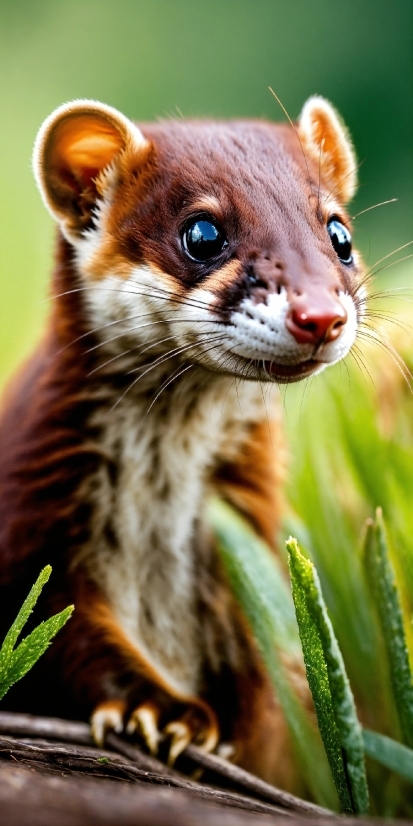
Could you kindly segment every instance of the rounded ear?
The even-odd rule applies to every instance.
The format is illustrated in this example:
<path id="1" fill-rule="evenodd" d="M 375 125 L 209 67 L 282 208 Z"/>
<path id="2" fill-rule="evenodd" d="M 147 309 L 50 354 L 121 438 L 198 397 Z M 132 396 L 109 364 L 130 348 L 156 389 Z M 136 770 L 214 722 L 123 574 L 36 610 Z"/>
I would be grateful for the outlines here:
<path id="1" fill-rule="evenodd" d="M 73 242 L 90 223 L 97 200 L 103 193 L 105 180 L 103 173 L 129 150 L 134 153 L 146 154 L 149 145 L 137 127 L 127 118 L 115 109 L 95 101 L 79 100 L 59 106 L 46 120 L 39 131 L 35 144 L 33 158 L 34 174 L 44 201 L 52 215 L 58 220 L 65 236 Z"/>
<path id="2" fill-rule="evenodd" d="M 314 96 L 305 103 L 298 122 L 298 131 L 304 150 L 319 166 L 322 180 L 326 182 L 330 190 L 334 189 L 337 199 L 345 203 L 352 198 L 355 193 L 357 185 L 357 162 L 351 139 L 347 130 L 340 117 L 332 105 L 322 97 Z"/>

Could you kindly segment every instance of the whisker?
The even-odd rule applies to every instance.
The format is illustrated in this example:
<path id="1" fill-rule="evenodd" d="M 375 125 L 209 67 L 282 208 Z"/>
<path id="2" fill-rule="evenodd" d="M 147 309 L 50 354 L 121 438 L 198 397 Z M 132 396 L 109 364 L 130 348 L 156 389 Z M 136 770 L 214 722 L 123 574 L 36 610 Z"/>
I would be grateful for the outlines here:
<path id="1" fill-rule="evenodd" d="M 156 360 L 142 373 L 129 385 L 113 406 L 110 411 L 111 412 L 117 407 L 131 389 L 146 375 L 154 369 L 173 357 L 179 355 L 188 350 L 197 346 L 196 344 L 191 343 L 180 348 L 176 348 Z M 217 342 L 227 336 L 223 335 L 214 340 Z M 207 338 L 206 340 L 208 343 L 211 339 Z M 129 372 L 135 372 L 134 370 Z"/>
<path id="2" fill-rule="evenodd" d="M 200 319 L 186 318 L 176 319 L 164 319 L 150 322 L 146 324 L 132 327 L 115 336 L 98 343 L 84 352 L 90 353 L 106 345 L 123 337 L 127 334 L 132 333 L 137 330 L 141 331 L 141 330 L 161 324 L 184 323 L 214 324 L 218 323 L 216 319 Z"/>
<path id="3" fill-rule="evenodd" d="M 380 331 L 368 324 L 364 322 L 361 329 L 359 329 L 358 334 L 359 335 L 374 341 L 374 342 L 379 343 L 386 348 L 398 362 L 405 370 L 411 378 L 413 378 L 408 367 L 403 358 L 393 346 L 391 342 L 384 336 L 383 331 Z"/>
<path id="4" fill-rule="evenodd" d="M 406 256 L 404 256 L 396 261 L 389 263 L 382 267 L 381 267 L 370 274 L 371 279 L 372 278 L 379 274 L 378 273 L 383 271 L 387 269 L 413 257 L 413 253 Z"/>
<path id="5" fill-rule="evenodd" d="M 106 292 L 119 293 L 125 295 L 141 295 L 173 301 L 175 303 L 180 303 L 195 307 L 209 308 L 209 303 L 197 298 L 190 299 L 172 295 L 165 289 L 160 287 L 154 286 L 149 287 L 149 285 L 142 282 L 134 281 L 132 286 L 142 287 L 144 292 L 133 290 L 129 287 L 124 286 L 120 288 L 105 286 L 88 285 L 76 288 L 46 297 L 43 301 L 47 302 L 73 294 L 84 292 Z M 148 288 L 155 292 L 151 295 L 148 291 Z"/>
<path id="6" fill-rule="evenodd" d="M 363 286 L 374 278 L 378 273 L 383 271 L 412 257 L 413 257 L 413 254 L 410 254 L 390 263 L 376 270 L 372 269 L 366 273 L 356 287 L 356 292 L 360 290 L 362 286 Z M 384 260 L 394 253 L 392 253 L 380 260 Z"/>
<path id="7" fill-rule="evenodd" d="M 377 203 L 365 209 L 364 209 L 355 215 L 350 219 L 353 220 L 353 221 L 360 216 L 380 206 L 396 202 L 399 200 L 397 198 L 393 198 L 383 202 Z"/>
<path id="8" fill-rule="evenodd" d="M 374 293 L 369 293 L 367 297 L 369 301 L 378 299 L 387 298 L 394 298 L 405 301 L 407 303 L 413 303 L 413 299 L 406 296 L 413 294 L 413 290 L 405 287 L 401 287 L 397 288 L 379 290 Z M 404 291 L 406 295 L 401 295 L 398 293 L 403 293 Z"/>
<path id="9" fill-rule="evenodd" d="M 138 351 L 138 354 L 141 355 L 146 352 L 155 347 L 173 339 L 175 339 L 175 335 L 171 335 L 162 339 L 157 339 L 149 345 L 144 346 L 139 344 L 134 347 L 124 351 L 114 356 L 103 363 L 99 365 L 89 372 L 88 377 L 99 371 L 103 369 L 115 361 L 132 353 L 133 352 Z"/>
<path id="10" fill-rule="evenodd" d="M 176 379 L 181 375 L 186 372 L 190 369 L 196 365 L 192 363 L 182 369 L 179 369 L 183 366 L 178 364 L 178 367 L 163 383 L 159 389 L 155 397 L 151 403 L 145 415 L 145 419 L 153 407 L 155 403 L 165 389 Z M 208 352 L 217 348 L 218 344 L 216 343 L 211 347 L 205 350 L 201 350 L 202 353 Z"/>
<path id="11" fill-rule="evenodd" d="M 368 325 L 363 325 L 367 330 L 359 330 L 357 334 L 358 337 L 373 342 L 391 357 L 392 360 L 399 370 L 406 382 L 412 394 L 413 390 L 410 383 L 413 378 L 413 376 L 404 360 L 400 355 L 393 347 L 389 341 L 379 337 L 377 331 Z"/>
<path id="12" fill-rule="evenodd" d="M 410 241 L 400 246 L 377 261 L 371 266 L 370 271 L 372 271 L 378 264 L 382 263 L 382 261 L 386 260 L 393 255 L 408 247 L 409 245 L 413 244 L 413 240 Z"/>
<path id="13" fill-rule="evenodd" d="M 309 377 L 307 377 L 303 383 L 303 391 L 302 391 L 300 404 L 299 411 L 299 420 L 301 421 L 302 414 L 303 410 L 303 405 L 306 392 L 309 386 L 308 381 L 309 383 Z"/>
<path id="14" fill-rule="evenodd" d="M 387 314 L 383 312 L 377 311 L 372 311 L 368 308 L 364 314 L 364 318 L 368 318 L 373 320 L 384 321 L 395 326 L 396 326 L 412 338 L 413 329 L 412 325 L 407 324 L 407 322 L 404 322 L 399 319 L 392 318 Z"/>
<path id="15" fill-rule="evenodd" d="M 324 200 L 324 206 L 326 206 L 330 200 L 334 198 L 339 196 L 342 190 L 338 189 L 344 181 L 357 170 L 359 170 L 362 165 L 365 161 L 361 161 L 355 165 L 347 174 L 340 179 L 332 190 L 330 190 L 328 194 Z"/>
<path id="16" fill-rule="evenodd" d="M 345 368 L 347 374 L 348 382 L 348 390 L 347 392 L 349 395 L 350 391 L 351 382 L 349 369 L 345 359 L 343 359 L 339 362 L 340 368 Z"/>
<path id="17" fill-rule="evenodd" d="M 368 367 L 367 366 L 364 356 L 361 351 L 356 344 L 353 344 L 353 350 L 367 374 L 377 394 L 377 389 L 375 383 Z M 366 384 L 367 387 L 367 381 Z"/>
<path id="18" fill-rule="evenodd" d="M 128 320 L 133 320 L 153 315 L 153 311 L 149 311 L 145 313 L 135 314 L 117 319 L 87 331 L 71 341 L 60 350 L 59 354 L 67 349 L 74 344 L 100 331 Z M 146 296 L 159 299 L 184 306 L 192 307 L 199 309 L 196 303 L 178 297 L 167 295 L 163 296 L 157 295 L 152 295 L 146 291 L 142 292 L 121 290 L 115 290 L 111 288 L 106 289 L 110 292 L 116 292 L 125 293 L 133 295 Z M 96 288 L 90 287 L 84 287 L 62 293 L 55 298 L 77 292 L 92 290 Z M 200 302 L 201 309 L 206 308 L 211 309 L 207 302 Z M 99 288 L 99 290 L 105 290 L 106 288 Z"/>
<path id="19" fill-rule="evenodd" d="M 312 183 L 306 156 L 298 131 L 294 123 L 290 117 L 286 109 L 279 98 L 271 87 L 272 86 L 268 86 L 269 90 L 281 108 L 288 120 L 296 135 L 299 142 L 302 153 L 306 167 L 308 180 L 311 191 L 313 191 Z"/>
<path id="20" fill-rule="evenodd" d="M 354 345 L 353 348 L 349 351 L 348 355 L 353 359 L 363 378 L 363 380 L 366 384 L 366 380 L 363 371 L 362 367 L 355 352 L 354 351 Z"/>
<path id="21" fill-rule="evenodd" d="M 148 312 L 136 314 L 129 316 L 122 317 L 89 330 L 72 341 L 59 351 L 59 353 L 63 352 L 68 348 L 77 343 L 83 339 L 109 328 L 127 321 L 153 316 L 153 311 L 148 311 Z M 100 346 L 115 339 L 107 339 L 96 346 Z M 136 329 L 141 329 L 136 327 L 129 328 L 128 333 Z M 166 319 L 163 323 L 169 323 L 170 319 Z M 120 337 L 125 333 L 121 333 L 119 337 Z M 152 323 L 161 323 L 157 321 Z M 141 325 L 144 326 L 151 326 L 149 325 Z M 90 350 L 85 351 L 90 353 Z M 182 320 L 188 320 L 187 318 Z M 198 321 L 196 318 L 194 321 Z"/>
<path id="22" fill-rule="evenodd" d="M 178 354 L 183 350 L 198 346 L 197 344 L 212 341 L 221 340 L 227 337 L 225 333 L 220 333 L 212 338 L 209 336 L 201 341 L 197 342 L 183 345 L 179 345 L 173 349 L 169 350 L 167 354 L 161 354 L 153 363 L 154 367 L 155 365 L 163 363 L 166 357 L 170 357 Z M 137 372 L 141 370 L 145 365 L 140 365 L 132 369 L 127 372 L 127 375 L 132 375 Z"/>
<path id="23" fill-rule="evenodd" d="M 173 381 L 193 367 L 194 367 L 194 363 L 192 363 L 182 368 L 182 364 L 173 372 L 172 376 L 168 377 L 168 380 L 164 382 L 151 403 L 145 415 L 144 419 L 148 416 L 151 410 L 156 402 L 159 398 L 162 393 Z"/>

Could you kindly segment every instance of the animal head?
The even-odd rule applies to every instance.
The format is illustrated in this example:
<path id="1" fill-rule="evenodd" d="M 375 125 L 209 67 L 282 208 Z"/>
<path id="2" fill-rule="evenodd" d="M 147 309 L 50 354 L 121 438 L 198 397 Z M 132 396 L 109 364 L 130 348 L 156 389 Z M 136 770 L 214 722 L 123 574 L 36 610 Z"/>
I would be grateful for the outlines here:
<path id="1" fill-rule="evenodd" d="M 154 354 L 168 353 L 211 370 L 252 379 L 283 382 L 297 381 L 337 361 L 349 352 L 357 333 L 361 264 L 357 252 L 352 249 L 350 223 L 344 207 L 356 189 L 356 162 L 349 135 L 332 106 L 319 96 L 308 99 L 296 126 L 258 121 L 177 121 L 137 126 L 114 108 L 86 99 L 63 105 L 46 120 L 38 134 L 34 154 L 34 172 L 44 200 L 73 249 L 77 272 L 91 319 L 115 354 L 143 346 Z"/>

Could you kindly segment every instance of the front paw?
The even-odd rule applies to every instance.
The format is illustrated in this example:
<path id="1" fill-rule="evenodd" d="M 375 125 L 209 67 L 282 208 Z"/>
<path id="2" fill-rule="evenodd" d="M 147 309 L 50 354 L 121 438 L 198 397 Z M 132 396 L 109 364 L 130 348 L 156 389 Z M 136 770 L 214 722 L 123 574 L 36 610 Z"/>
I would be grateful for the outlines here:
<path id="1" fill-rule="evenodd" d="M 126 733 L 130 735 L 136 734 L 144 743 L 152 755 L 157 755 L 161 743 L 167 742 L 168 765 L 173 765 L 177 758 L 189 743 L 194 743 L 207 752 L 213 751 L 218 743 L 219 735 L 218 723 L 215 714 L 209 705 L 198 699 L 186 707 L 182 714 L 165 722 L 164 707 L 152 700 L 139 704 L 127 717 L 125 701 L 119 700 L 109 700 L 102 703 L 96 708 L 91 717 L 92 734 L 98 746 L 103 746 L 106 733 L 111 730 L 119 733 L 126 729 Z"/>
<path id="2" fill-rule="evenodd" d="M 173 765 L 178 757 L 190 743 L 194 743 L 204 750 L 210 752 L 215 748 L 218 742 L 219 732 L 216 716 L 210 707 L 200 699 L 191 704 L 179 715 L 165 722 L 163 709 L 154 701 L 148 701 L 137 706 L 130 715 L 126 730 L 128 734 L 137 734 L 153 755 L 157 754 L 161 743 L 167 743 L 168 764 Z"/>

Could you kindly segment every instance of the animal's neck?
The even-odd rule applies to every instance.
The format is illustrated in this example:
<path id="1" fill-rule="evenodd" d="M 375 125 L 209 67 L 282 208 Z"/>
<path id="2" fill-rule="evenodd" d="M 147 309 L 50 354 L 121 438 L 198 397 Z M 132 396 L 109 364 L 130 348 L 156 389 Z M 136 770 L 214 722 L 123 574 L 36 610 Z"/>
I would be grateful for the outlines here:
<path id="1" fill-rule="evenodd" d="M 251 425 L 262 419 L 265 414 L 260 388 L 251 383 L 235 384 L 232 378 L 208 373 L 195 367 L 173 379 L 174 373 L 184 368 L 180 364 L 170 374 L 161 372 L 157 382 L 154 369 L 151 385 L 143 384 L 138 392 L 137 384 L 128 392 L 122 391 L 108 411 L 108 403 L 96 411 L 96 421 L 101 432 L 105 451 L 110 455 L 117 469 L 111 493 L 118 501 L 132 499 L 136 503 L 137 519 L 142 519 L 137 535 L 159 534 L 157 543 L 172 546 L 175 534 L 177 543 L 185 543 L 192 534 L 194 522 L 199 518 L 213 472 L 219 464 L 234 461 Z M 142 506 L 146 499 L 148 503 L 148 511 Z"/>

